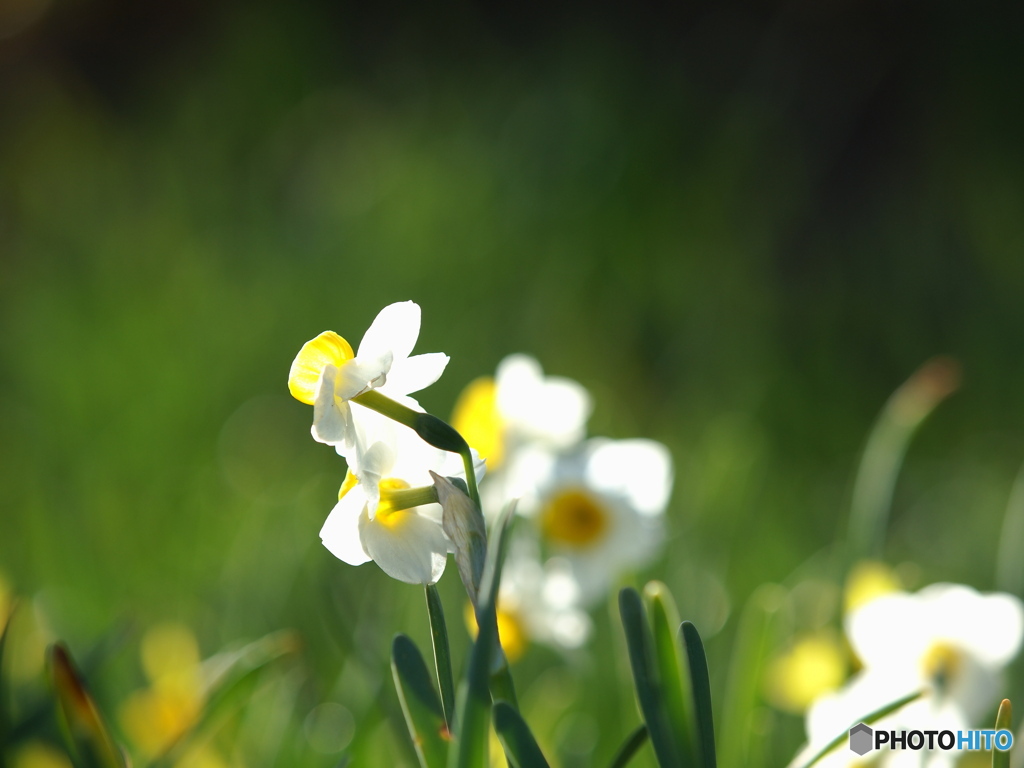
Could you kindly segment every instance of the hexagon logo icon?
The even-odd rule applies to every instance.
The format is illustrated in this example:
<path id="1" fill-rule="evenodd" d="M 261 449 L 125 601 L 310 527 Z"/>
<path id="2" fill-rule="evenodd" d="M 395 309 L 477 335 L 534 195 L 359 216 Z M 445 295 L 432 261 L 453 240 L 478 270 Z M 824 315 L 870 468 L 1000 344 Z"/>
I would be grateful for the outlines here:
<path id="1" fill-rule="evenodd" d="M 858 723 L 849 730 L 849 748 L 855 753 L 862 756 L 873 749 L 873 733 L 872 728 L 863 723 Z"/>

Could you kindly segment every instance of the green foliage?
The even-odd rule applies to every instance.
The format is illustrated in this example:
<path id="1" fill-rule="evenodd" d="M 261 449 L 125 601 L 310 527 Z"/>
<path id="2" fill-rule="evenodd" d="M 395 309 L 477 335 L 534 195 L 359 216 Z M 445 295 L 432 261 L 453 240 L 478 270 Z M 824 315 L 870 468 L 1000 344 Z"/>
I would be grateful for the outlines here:
<path id="1" fill-rule="evenodd" d="M 398 634 L 392 643 L 392 672 L 406 722 L 421 768 L 441 768 L 445 765 L 450 735 L 440 700 L 431 682 L 425 661 L 416 646 L 407 636 Z"/>

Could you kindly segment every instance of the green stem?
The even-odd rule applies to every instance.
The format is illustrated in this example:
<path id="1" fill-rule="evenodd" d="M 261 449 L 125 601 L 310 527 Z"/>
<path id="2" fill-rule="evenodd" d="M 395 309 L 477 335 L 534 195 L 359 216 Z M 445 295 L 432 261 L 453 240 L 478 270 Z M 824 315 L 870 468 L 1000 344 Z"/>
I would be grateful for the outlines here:
<path id="1" fill-rule="evenodd" d="M 443 712 L 450 732 L 455 734 L 455 692 L 448 636 L 442 603 L 436 585 L 430 584 L 425 586 L 426 599 L 432 640 L 436 673 L 441 694 Z"/>
<path id="2" fill-rule="evenodd" d="M 468 492 L 477 509 L 482 511 L 482 507 L 475 472 L 474 464 L 471 453 L 467 446 L 466 450 L 459 452 L 462 458 L 467 480 Z"/>
<path id="3" fill-rule="evenodd" d="M 624 768 L 648 739 L 649 733 L 646 725 L 642 724 L 631 734 L 622 746 L 611 763 L 610 768 Z"/>
<path id="4" fill-rule="evenodd" d="M 870 724 L 895 711 L 922 696 L 923 692 L 919 691 L 905 696 L 866 715 L 850 724 L 850 728 L 857 723 Z M 809 761 L 801 764 L 800 768 L 810 768 L 823 757 L 842 743 L 848 736 L 849 728 L 847 728 L 819 751 L 813 755 Z"/>

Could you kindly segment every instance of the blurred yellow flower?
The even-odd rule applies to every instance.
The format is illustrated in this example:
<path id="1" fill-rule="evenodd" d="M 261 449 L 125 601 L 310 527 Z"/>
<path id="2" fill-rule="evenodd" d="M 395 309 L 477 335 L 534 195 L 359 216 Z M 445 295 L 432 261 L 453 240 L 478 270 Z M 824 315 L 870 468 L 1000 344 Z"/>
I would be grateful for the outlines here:
<path id="1" fill-rule="evenodd" d="M 456 402 L 452 417 L 452 426 L 464 437 L 468 444 L 477 450 L 480 456 L 486 459 L 488 469 L 492 471 L 498 468 L 504 460 L 505 421 L 499 411 L 497 396 L 498 391 L 495 379 L 488 377 L 481 377 L 472 381 L 462 392 Z"/>
<path id="2" fill-rule="evenodd" d="M 847 577 L 844 593 L 844 613 L 849 613 L 866 605 L 880 596 L 899 591 L 903 586 L 895 571 L 886 564 L 876 561 L 862 561 L 852 567 Z"/>
<path id="3" fill-rule="evenodd" d="M 73 764 L 64 752 L 43 742 L 34 741 L 26 744 L 15 752 L 11 764 L 11 768 L 73 768 Z"/>
<path id="4" fill-rule="evenodd" d="M 522 617 L 516 609 L 499 599 L 496 611 L 499 639 L 501 645 L 509 662 L 514 662 L 523 656 L 528 645 L 528 636 Z M 466 602 L 464 615 L 467 629 L 474 640 L 478 632 L 478 627 L 474 610 L 472 603 Z"/>
<path id="5" fill-rule="evenodd" d="M 796 713 L 802 713 L 821 695 L 839 688 L 844 681 L 847 667 L 844 647 L 834 632 L 822 631 L 799 638 L 789 649 L 774 658 L 769 665 L 766 674 L 766 697 L 777 708 Z"/>
<path id="6" fill-rule="evenodd" d="M 165 752 L 195 723 L 202 710 L 203 697 L 199 650 L 195 637 L 189 628 L 178 624 L 164 624 L 149 630 L 143 638 L 141 649 L 142 667 L 151 686 L 129 696 L 120 709 L 120 720 L 126 734 L 145 756 L 152 757 Z"/>

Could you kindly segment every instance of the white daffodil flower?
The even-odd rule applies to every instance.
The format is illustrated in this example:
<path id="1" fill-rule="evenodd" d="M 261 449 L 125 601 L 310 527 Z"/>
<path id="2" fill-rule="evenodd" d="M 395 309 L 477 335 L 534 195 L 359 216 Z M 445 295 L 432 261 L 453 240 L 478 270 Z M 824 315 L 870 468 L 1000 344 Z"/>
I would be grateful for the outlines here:
<path id="1" fill-rule="evenodd" d="M 893 592 L 880 596 L 848 615 L 845 629 L 853 650 L 864 669 L 840 691 L 822 697 L 813 704 L 806 719 L 810 746 L 803 754 L 810 755 L 867 714 L 917 690 L 925 693 L 875 726 L 887 730 L 962 730 L 977 726 L 977 718 L 994 707 L 999 693 L 1000 672 L 1018 653 L 1024 633 L 1024 608 L 1015 596 L 1000 593 L 983 595 L 963 585 L 933 584 L 915 594 Z M 951 764 L 948 752 L 924 750 L 920 751 L 896 750 L 883 755 L 885 766 L 926 766 L 934 768 Z M 864 764 L 847 750 L 837 750 L 819 765 L 836 766 Z"/>
<path id="2" fill-rule="evenodd" d="M 547 552 L 564 559 L 578 584 L 581 604 L 589 604 L 599 599 L 622 571 L 642 565 L 656 552 L 662 539 L 664 512 L 672 486 L 672 463 L 667 449 L 660 443 L 644 439 L 614 441 L 596 438 L 585 442 L 575 452 L 559 455 L 537 449 L 521 451 L 509 470 L 509 486 L 514 494 L 522 497 L 520 511 L 534 520 L 542 542 Z"/>
<path id="3" fill-rule="evenodd" d="M 510 452 L 520 445 L 530 443 L 557 449 L 568 448 L 581 440 L 592 408 L 591 398 L 583 386 L 570 379 L 556 376 L 544 376 L 539 361 L 527 355 L 515 354 L 502 359 L 494 378 L 482 377 L 471 382 L 462 393 L 456 405 L 452 420 L 453 425 L 486 460 L 491 471 L 499 467 Z"/>
<path id="4" fill-rule="evenodd" d="M 439 504 L 427 501 L 434 493 L 430 470 L 445 476 L 465 476 L 460 457 L 429 446 L 413 432 L 378 414 L 369 412 L 357 425 L 354 450 L 349 459 L 349 473 L 339 493 L 339 500 L 328 517 L 320 533 L 323 544 L 337 557 L 350 565 L 359 565 L 372 560 L 389 575 L 403 582 L 429 584 L 435 583 L 444 571 L 450 543 L 442 528 L 442 511 Z M 483 473 L 483 462 L 477 461 L 477 473 Z"/>
<path id="5" fill-rule="evenodd" d="M 407 405 L 415 402 L 405 397 L 430 385 L 440 377 L 449 359 L 444 353 L 434 353 L 409 356 L 420 333 L 421 307 L 412 301 L 393 303 L 382 309 L 364 335 L 355 354 L 346 339 L 329 330 L 304 344 L 291 366 L 288 383 L 291 394 L 300 401 L 314 406 L 313 436 L 317 441 L 336 446 L 339 453 L 347 458 L 355 442 L 355 431 L 350 400 L 372 389 Z"/>

